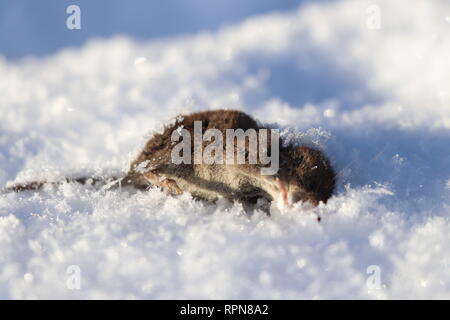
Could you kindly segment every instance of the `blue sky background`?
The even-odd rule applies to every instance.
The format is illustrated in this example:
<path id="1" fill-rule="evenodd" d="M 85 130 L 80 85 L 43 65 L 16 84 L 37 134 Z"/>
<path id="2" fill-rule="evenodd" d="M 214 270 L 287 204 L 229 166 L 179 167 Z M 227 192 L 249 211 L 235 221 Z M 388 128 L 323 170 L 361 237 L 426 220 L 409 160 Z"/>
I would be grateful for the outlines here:
<path id="1" fill-rule="evenodd" d="M 238 22 L 248 17 L 273 11 L 284 11 L 291 10 L 308 1 L 304 0 L 247 0 L 243 1 L 231 0 L 174 0 L 162 1 L 134 0 L 130 1 L 116 0 L 20 0 L 1 0 L 0 5 L 0 54 L 10 60 L 14 60 L 27 56 L 41 56 L 51 54 L 61 48 L 71 46 L 80 46 L 89 39 L 95 37 L 107 37 L 117 34 L 126 34 L 138 39 L 148 39 L 193 33 L 205 30 L 215 30 L 221 26 Z M 66 25 L 66 8 L 72 4 L 80 5 L 81 10 L 82 30 L 67 30 Z"/>

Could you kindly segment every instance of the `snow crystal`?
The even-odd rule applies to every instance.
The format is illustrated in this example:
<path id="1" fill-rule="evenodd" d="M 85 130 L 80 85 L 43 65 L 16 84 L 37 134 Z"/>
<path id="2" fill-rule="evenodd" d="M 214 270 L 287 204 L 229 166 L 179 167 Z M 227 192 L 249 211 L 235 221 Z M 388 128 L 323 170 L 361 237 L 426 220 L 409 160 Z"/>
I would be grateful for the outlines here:
<path id="1" fill-rule="evenodd" d="M 335 110 L 331 109 L 326 109 L 323 113 L 325 117 L 329 118 L 333 118 L 336 114 Z"/>
<path id="2" fill-rule="evenodd" d="M 140 58 L 136 58 L 134 61 L 134 65 L 138 65 L 146 62 L 148 60 L 144 57 L 138 57 Z"/>

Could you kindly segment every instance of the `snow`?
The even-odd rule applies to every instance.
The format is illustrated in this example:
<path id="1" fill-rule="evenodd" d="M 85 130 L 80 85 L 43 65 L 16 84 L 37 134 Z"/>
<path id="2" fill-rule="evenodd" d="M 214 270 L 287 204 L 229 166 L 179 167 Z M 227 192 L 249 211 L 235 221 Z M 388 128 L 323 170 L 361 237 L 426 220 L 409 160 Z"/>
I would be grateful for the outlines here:
<path id="1" fill-rule="evenodd" d="M 16 182 L 90 174 L 116 174 L 124 171 L 150 135 L 180 113 L 227 107 L 244 110 L 263 122 L 280 128 L 284 139 L 321 146 L 328 155 L 339 173 L 338 193 L 326 204 L 315 209 L 299 204 L 287 209 L 274 202 L 270 218 L 257 209 L 248 216 L 240 205 L 223 200 L 214 205 L 193 200 L 188 193 L 174 198 L 154 188 L 147 192 L 105 191 L 68 183 L 57 188 L 45 187 L 42 191 L 0 195 L 0 299 L 58 298 L 63 299 L 206 298 L 316 299 L 333 298 L 391 299 L 398 298 L 450 298 L 450 97 L 448 19 L 449 1 L 374 1 L 346 0 L 306 4 L 290 12 L 264 14 L 215 31 L 144 42 L 122 36 L 93 40 L 79 48 L 66 48 L 53 55 L 13 62 L 0 58 L 0 187 Z M 367 7 L 376 4 L 380 10 L 380 29 L 367 28 Z"/>

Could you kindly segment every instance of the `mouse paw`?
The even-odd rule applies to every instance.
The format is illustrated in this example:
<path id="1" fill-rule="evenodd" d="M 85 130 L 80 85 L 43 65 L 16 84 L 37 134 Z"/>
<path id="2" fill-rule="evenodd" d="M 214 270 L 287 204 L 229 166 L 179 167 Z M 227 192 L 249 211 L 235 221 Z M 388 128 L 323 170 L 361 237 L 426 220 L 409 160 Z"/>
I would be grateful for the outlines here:
<path id="1" fill-rule="evenodd" d="M 174 180 L 170 179 L 166 179 L 162 182 L 162 186 L 166 191 L 168 193 L 178 195 L 182 194 L 182 191 Z"/>
<path id="2" fill-rule="evenodd" d="M 179 195 L 182 194 L 182 191 L 177 184 L 175 180 L 167 178 L 155 172 L 149 171 L 144 174 L 145 179 L 152 184 L 157 186 L 161 188 L 169 194 Z"/>

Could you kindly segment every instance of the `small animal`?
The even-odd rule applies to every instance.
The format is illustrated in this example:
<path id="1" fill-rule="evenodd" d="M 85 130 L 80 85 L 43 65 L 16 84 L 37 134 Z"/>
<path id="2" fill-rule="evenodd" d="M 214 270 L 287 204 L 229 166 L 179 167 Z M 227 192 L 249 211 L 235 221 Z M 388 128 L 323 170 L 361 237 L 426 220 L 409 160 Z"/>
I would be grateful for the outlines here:
<path id="1" fill-rule="evenodd" d="M 272 202 L 279 199 L 287 205 L 300 201 L 308 202 L 315 206 L 322 202 L 326 203 L 333 193 L 335 186 L 336 175 L 329 161 L 321 151 L 307 146 L 285 146 L 279 141 L 275 141 L 279 150 L 274 150 L 271 139 L 281 139 L 270 135 L 268 129 L 260 125 L 251 117 L 244 112 L 232 110 L 215 110 L 194 113 L 177 117 L 175 121 L 165 127 L 162 133 L 156 134 L 148 140 L 143 149 L 131 164 L 127 174 L 117 180 L 122 187 L 145 189 L 155 185 L 169 193 L 176 195 L 186 192 L 197 198 L 212 201 L 222 197 L 244 203 L 255 203 L 260 197 Z M 250 140 L 243 146 L 227 139 L 211 153 L 215 156 L 221 152 L 227 155 L 227 146 L 232 150 L 230 154 L 236 157 L 241 151 L 245 158 L 244 163 L 209 163 L 194 161 L 199 145 L 203 151 L 212 143 L 207 139 L 195 140 L 198 133 L 205 134 L 208 129 L 216 129 L 215 133 L 226 136 L 230 129 L 246 132 L 250 129 L 260 132 L 263 128 L 267 132 L 265 149 L 268 154 L 278 151 L 279 169 L 275 174 L 263 174 L 262 169 L 267 166 L 257 157 L 256 162 L 250 164 L 251 156 Z M 173 136 L 182 131 L 187 134 L 188 149 L 183 150 L 183 156 L 192 159 L 187 163 L 174 161 L 174 148 L 178 145 Z M 41 188 L 46 182 L 33 182 L 6 188 L 10 191 L 33 190 Z M 66 179 L 79 183 L 105 183 L 104 178 L 88 178 Z M 256 147 L 260 150 L 262 138 L 266 133 L 257 140 Z"/>

